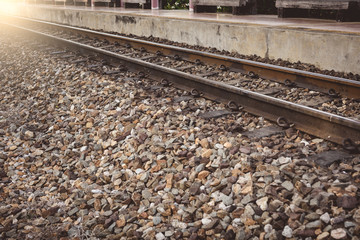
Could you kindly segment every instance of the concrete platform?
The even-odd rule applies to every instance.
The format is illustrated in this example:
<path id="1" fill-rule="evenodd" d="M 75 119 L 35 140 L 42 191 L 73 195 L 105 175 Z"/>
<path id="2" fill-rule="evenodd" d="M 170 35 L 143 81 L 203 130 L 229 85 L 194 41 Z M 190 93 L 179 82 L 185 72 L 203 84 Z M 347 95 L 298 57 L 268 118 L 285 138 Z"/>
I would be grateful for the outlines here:
<path id="1" fill-rule="evenodd" d="M 23 5 L 17 10 L 19 15 L 42 20 L 99 30 L 144 36 L 152 36 L 189 44 L 207 47 L 214 47 L 221 50 L 233 51 L 248 55 L 255 54 L 261 57 L 268 57 L 272 59 L 280 58 L 294 62 L 299 61 L 312 64 L 323 69 L 357 73 L 360 74 L 360 22 L 344 23 L 336 22 L 332 20 L 304 19 L 280 19 L 276 16 L 262 15 L 236 16 L 229 14 L 202 13 L 198 14 L 189 11 L 167 10 L 151 10 L 97 7 L 70 6 Z"/>

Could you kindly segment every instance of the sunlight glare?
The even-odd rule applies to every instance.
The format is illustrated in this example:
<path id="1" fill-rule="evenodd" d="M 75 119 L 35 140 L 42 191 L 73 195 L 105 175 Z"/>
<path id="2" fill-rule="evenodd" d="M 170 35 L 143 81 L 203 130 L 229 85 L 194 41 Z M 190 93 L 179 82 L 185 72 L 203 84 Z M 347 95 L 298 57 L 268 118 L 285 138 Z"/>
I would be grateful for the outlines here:
<path id="1" fill-rule="evenodd" d="M 19 2 L 20 1 L 12 0 L 0 0 L 0 14 L 3 15 L 14 15 L 16 12 L 17 6 Z"/>

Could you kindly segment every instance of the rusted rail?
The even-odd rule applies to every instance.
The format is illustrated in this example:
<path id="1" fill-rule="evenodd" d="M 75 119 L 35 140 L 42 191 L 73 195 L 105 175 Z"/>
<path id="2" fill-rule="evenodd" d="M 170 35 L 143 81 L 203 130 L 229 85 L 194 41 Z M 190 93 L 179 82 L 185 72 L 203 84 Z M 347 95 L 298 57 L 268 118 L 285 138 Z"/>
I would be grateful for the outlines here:
<path id="1" fill-rule="evenodd" d="M 328 113 L 304 106 L 281 100 L 268 96 L 227 85 L 222 83 L 181 72 L 154 64 L 131 58 L 112 52 L 64 39 L 14 25 L 8 24 L 9 26 L 48 41 L 55 44 L 87 54 L 95 55 L 98 57 L 105 58 L 109 63 L 126 65 L 130 70 L 143 71 L 151 80 L 172 82 L 174 86 L 189 91 L 197 91 L 205 97 L 222 101 L 226 103 L 231 102 L 243 107 L 247 111 L 253 114 L 264 117 L 275 122 L 281 117 L 298 129 L 305 132 L 325 139 L 336 143 L 349 145 L 349 142 L 356 142 L 360 141 L 360 121 L 355 120 Z"/>
<path id="2" fill-rule="evenodd" d="M 14 18 L 14 19 L 41 24 L 62 30 L 73 32 L 92 38 L 96 38 L 105 39 L 111 43 L 117 42 L 121 44 L 129 44 L 136 49 L 145 48 L 148 52 L 155 53 L 160 51 L 165 55 L 177 55 L 184 59 L 192 62 L 199 61 L 208 64 L 214 64 L 219 66 L 223 65 L 233 71 L 248 74 L 254 74 L 261 78 L 295 86 L 306 88 L 332 95 L 337 95 L 356 99 L 360 99 L 360 82 L 352 80 L 315 73 L 289 68 L 268 64 L 242 59 L 193 50 L 179 47 L 162 44 L 105 33 L 74 27 L 19 17 Z"/>

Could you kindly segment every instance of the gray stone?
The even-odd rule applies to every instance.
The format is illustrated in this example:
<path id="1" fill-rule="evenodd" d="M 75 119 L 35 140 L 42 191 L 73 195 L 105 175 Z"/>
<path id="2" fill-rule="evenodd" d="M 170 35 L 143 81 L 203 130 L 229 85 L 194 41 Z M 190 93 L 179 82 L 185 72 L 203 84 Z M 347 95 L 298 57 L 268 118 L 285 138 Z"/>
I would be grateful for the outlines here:
<path id="1" fill-rule="evenodd" d="M 335 229 L 331 231 L 331 237 L 335 239 L 345 239 L 347 234 L 346 233 L 345 229 L 341 228 L 337 228 L 339 229 Z"/>
<path id="2" fill-rule="evenodd" d="M 203 164 L 201 164 L 195 167 L 195 171 L 198 173 L 204 170 L 205 169 L 205 165 Z"/>
<path id="3" fill-rule="evenodd" d="M 166 238 L 163 233 L 160 232 L 155 235 L 156 240 L 165 240 Z"/>
<path id="4" fill-rule="evenodd" d="M 68 234 L 70 238 L 71 237 L 73 238 L 77 236 L 79 232 L 79 227 L 75 226 L 73 227 L 72 227 L 68 230 Z"/>
<path id="5" fill-rule="evenodd" d="M 94 149 L 95 151 L 99 151 L 102 150 L 102 145 L 98 144 L 94 144 Z"/>
<path id="6" fill-rule="evenodd" d="M 273 226 L 270 224 L 266 224 L 264 227 L 264 231 L 267 233 L 269 233 L 273 230 Z"/>
<path id="7" fill-rule="evenodd" d="M 232 195 L 228 196 L 222 193 L 220 193 L 219 200 L 220 198 L 220 202 L 221 200 L 224 204 L 225 205 L 227 206 L 232 204 L 233 203 L 233 199 Z"/>
<path id="8" fill-rule="evenodd" d="M 153 218 L 153 223 L 155 226 L 161 223 L 162 221 L 161 217 L 155 216 Z"/>
<path id="9" fill-rule="evenodd" d="M 284 156 L 281 157 L 278 159 L 279 163 L 283 165 L 283 164 L 287 164 L 291 162 L 291 158 L 289 157 L 282 157 Z"/>
<path id="10" fill-rule="evenodd" d="M 294 185 L 291 183 L 293 182 L 287 181 L 284 182 L 280 185 L 286 189 L 286 190 L 291 191 L 294 189 Z"/>
<path id="11" fill-rule="evenodd" d="M 72 209 L 68 212 L 68 215 L 71 216 L 79 211 L 80 210 L 76 207 Z"/>
<path id="12" fill-rule="evenodd" d="M 207 225 L 207 224 L 211 223 L 212 220 L 209 218 L 203 218 L 201 221 L 203 225 Z"/>
<path id="13" fill-rule="evenodd" d="M 251 198 L 250 194 L 246 194 L 248 195 L 245 195 L 241 201 L 241 204 L 245 205 L 252 201 L 252 196 Z"/>
<path id="14" fill-rule="evenodd" d="M 143 199 L 147 199 L 151 198 L 152 194 L 151 193 L 148 189 L 146 189 L 142 191 L 142 197 Z"/>
<path id="15" fill-rule="evenodd" d="M 258 199 L 256 202 L 256 203 L 260 208 L 261 210 L 266 211 L 268 207 L 268 202 L 267 204 L 268 198 L 269 197 L 265 197 Z"/>
<path id="16" fill-rule="evenodd" d="M 220 219 L 212 219 L 210 223 L 206 223 L 208 224 L 202 226 L 203 229 L 207 230 L 212 229 L 218 225 L 220 221 L 218 220 Z"/>
<path id="17" fill-rule="evenodd" d="M 330 216 L 327 212 L 325 213 L 324 214 L 320 216 L 320 218 L 323 222 L 327 224 L 328 223 L 330 222 Z"/>
<path id="18" fill-rule="evenodd" d="M 255 212 L 251 206 L 250 205 L 246 205 L 245 208 L 244 214 L 250 215 L 251 216 L 255 214 Z"/>
<path id="19" fill-rule="evenodd" d="M 310 206 L 315 207 L 319 205 L 319 203 L 318 199 L 314 198 L 313 197 L 310 201 Z"/>
<path id="20" fill-rule="evenodd" d="M 347 228 L 354 227 L 357 225 L 353 222 L 349 221 L 345 221 L 344 223 L 344 227 Z"/>
<path id="21" fill-rule="evenodd" d="M 309 229 L 316 228 L 321 228 L 321 221 L 319 220 L 315 220 L 317 221 L 313 221 L 306 224 L 306 228 L 311 228 Z"/>
<path id="22" fill-rule="evenodd" d="M 195 135 L 192 133 L 191 133 L 188 139 L 188 141 L 193 142 L 195 141 Z"/>
<path id="23" fill-rule="evenodd" d="M 287 238 L 291 238 L 292 236 L 292 232 L 293 232 L 291 228 L 287 225 L 286 225 L 283 230 L 282 233 L 283 236 Z"/>

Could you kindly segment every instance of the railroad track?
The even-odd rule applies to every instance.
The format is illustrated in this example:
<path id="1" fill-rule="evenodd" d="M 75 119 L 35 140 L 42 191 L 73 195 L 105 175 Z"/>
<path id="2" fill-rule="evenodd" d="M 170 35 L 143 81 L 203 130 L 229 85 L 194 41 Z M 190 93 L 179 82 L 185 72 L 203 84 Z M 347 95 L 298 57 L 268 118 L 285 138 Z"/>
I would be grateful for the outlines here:
<path id="1" fill-rule="evenodd" d="M 128 70 L 140 71 L 140 76 L 145 77 L 158 81 L 164 86 L 172 84 L 176 87 L 189 91 L 194 97 L 203 96 L 215 100 L 225 102 L 230 110 L 237 111 L 241 108 L 253 114 L 261 116 L 276 122 L 284 128 L 294 127 L 305 132 L 344 145 L 348 150 L 359 151 L 360 131 L 360 122 L 357 118 L 359 109 L 360 83 L 355 81 L 265 64 L 186 49 L 108 34 L 50 23 L 19 18 L 17 20 L 21 25 L 7 24 L 10 26 L 28 34 L 33 35 L 75 51 L 79 51 L 86 56 L 91 56 L 105 60 L 107 64 L 126 66 Z M 335 102 L 341 104 L 340 108 L 352 107 L 354 111 L 346 111 L 340 115 L 327 111 L 322 111 L 327 102 Z M 302 95 L 288 101 L 293 92 Z M 65 51 L 52 54 L 62 54 L 67 58 Z M 83 58 L 76 61 L 84 61 Z"/>
<path id="2" fill-rule="evenodd" d="M 160 52 L 166 56 L 171 56 L 179 60 L 180 59 L 193 63 L 204 63 L 209 65 L 214 64 L 230 71 L 237 72 L 247 75 L 278 82 L 283 84 L 307 88 L 331 95 L 339 95 L 351 98 L 360 98 L 360 85 L 358 81 L 351 80 L 289 68 L 268 64 L 247 60 L 209 53 L 189 49 L 147 41 L 105 33 L 79 28 L 41 21 L 23 18 L 16 18 L 14 19 L 23 23 L 34 24 L 33 26 L 47 27 L 50 32 L 58 31 L 68 34 L 74 34 L 86 38 L 85 41 L 92 39 L 101 39 L 107 44 L 106 49 L 110 50 L 114 43 L 133 49 L 131 50 L 139 49 L 137 50 L 146 49 L 147 53 L 155 54 Z M 81 42 L 81 39 L 75 39 Z"/>

